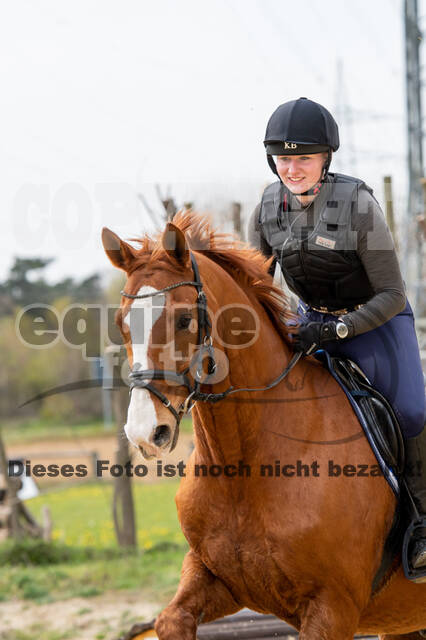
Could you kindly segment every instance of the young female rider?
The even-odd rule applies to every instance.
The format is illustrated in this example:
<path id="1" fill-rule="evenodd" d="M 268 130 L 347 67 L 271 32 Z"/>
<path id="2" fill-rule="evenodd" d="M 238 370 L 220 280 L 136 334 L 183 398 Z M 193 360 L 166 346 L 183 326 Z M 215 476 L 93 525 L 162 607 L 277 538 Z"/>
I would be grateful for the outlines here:
<path id="1" fill-rule="evenodd" d="M 363 181 L 353 177 L 329 173 L 332 152 L 339 148 L 338 126 L 329 112 L 321 105 L 304 97 L 279 106 L 269 120 L 264 141 L 269 165 L 279 180 L 267 187 L 250 220 L 249 240 L 267 256 L 274 255 L 291 290 L 299 296 L 299 314 L 303 323 L 294 339 L 294 348 L 309 354 L 322 347 L 331 354 L 349 358 L 359 365 L 372 383 L 390 402 L 399 420 L 405 438 L 406 456 L 406 469 L 422 469 L 420 474 L 406 473 L 406 480 L 420 516 L 426 516 L 426 433 L 424 429 L 425 407 L 424 383 L 412 311 L 406 296 L 393 241 L 382 212 L 370 189 Z M 426 569 L 426 535 L 422 538 L 421 532 L 411 554 L 411 565 L 417 569 Z"/>

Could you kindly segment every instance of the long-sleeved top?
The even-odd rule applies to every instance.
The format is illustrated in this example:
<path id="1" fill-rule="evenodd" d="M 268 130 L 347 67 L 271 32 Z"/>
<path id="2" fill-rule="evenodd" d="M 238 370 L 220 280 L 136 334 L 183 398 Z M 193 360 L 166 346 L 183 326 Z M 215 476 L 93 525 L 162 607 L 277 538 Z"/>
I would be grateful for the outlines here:
<path id="1" fill-rule="evenodd" d="M 373 297 L 359 309 L 346 313 L 344 319 L 349 329 L 349 337 L 364 333 L 381 325 L 403 310 L 406 304 L 405 289 L 392 237 L 379 204 L 366 189 L 359 191 L 358 209 L 362 214 L 355 215 L 355 219 L 351 219 L 352 228 L 358 232 L 357 254 L 363 265 L 374 292 Z M 292 196 L 290 201 L 289 218 L 293 235 L 297 238 L 305 238 L 317 223 L 318 208 L 310 207 L 303 208 L 296 197 Z M 263 235 L 259 220 L 260 202 L 249 219 L 248 241 L 268 257 L 273 255 L 273 251 Z M 310 300 L 303 300 L 309 306 Z"/>

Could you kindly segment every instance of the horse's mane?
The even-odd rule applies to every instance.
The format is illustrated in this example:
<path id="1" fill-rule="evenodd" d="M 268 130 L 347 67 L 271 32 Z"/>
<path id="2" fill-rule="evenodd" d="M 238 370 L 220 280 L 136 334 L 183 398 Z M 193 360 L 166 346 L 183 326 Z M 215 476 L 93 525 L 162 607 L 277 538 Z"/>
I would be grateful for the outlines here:
<path id="1" fill-rule="evenodd" d="M 220 232 L 212 227 L 207 216 L 198 214 L 191 211 L 180 211 L 173 217 L 173 224 L 184 232 L 189 248 L 194 251 L 199 251 L 209 258 L 228 272 L 247 294 L 259 302 L 268 314 L 281 336 L 288 342 L 288 331 L 285 321 L 296 316 L 290 310 L 288 299 L 281 289 L 273 285 L 273 279 L 268 271 L 274 258 L 266 258 L 261 252 L 239 239 L 233 234 Z M 135 253 L 135 260 L 132 271 L 144 265 L 151 265 L 161 263 L 161 267 L 176 273 L 176 265 L 162 246 L 161 233 L 153 238 L 147 235 L 133 240 L 139 243 L 140 247 Z"/>

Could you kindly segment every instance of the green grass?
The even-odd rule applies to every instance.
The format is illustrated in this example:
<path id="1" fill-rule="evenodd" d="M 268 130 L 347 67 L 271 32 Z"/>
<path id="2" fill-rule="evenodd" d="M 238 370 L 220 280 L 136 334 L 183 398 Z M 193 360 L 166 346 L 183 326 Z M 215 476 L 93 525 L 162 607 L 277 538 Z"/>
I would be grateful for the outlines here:
<path id="1" fill-rule="evenodd" d="M 168 600 L 177 588 L 183 557 L 188 548 L 178 523 L 174 498 L 180 480 L 162 478 L 155 484 L 134 483 L 133 488 L 137 522 L 138 551 L 130 553 L 117 547 L 112 516 L 112 484 L 96 481 L 79 485 L 57 487 L 27 502 L 27 506 L 40 522 L 42 506 L 48 505 L 53 522 L 52 543 L 47 545 L 39 541 L 7 542 L 0 545 L 0 602 L 15 598 L 42 603 L 80 596 L 89 598 L 111 589 L 135 589 L 149 599 Z M 62 448 L 66 440 L 78 435 L 103 437 L 115 434 L 115 429 L 106 432 L 101 422 L 70 425 L 33 420 L 25 422 L 11 422 L 1 425 L 6 443 L 27 443 L 40 440 L 60 440 Z M 42 636 L 36 632 L 29 635 L 18 632 L 14 640 L 25 640 L 35 636 L 47 640 L 66 640 L 67 635 L 54 632 Z M 181 429 L 188 434 L 192 431 L 191 418 L 182 421 Z"/>
<path id="2" fill-rule="evenodd" d="M 115 427 L 112 425 L 110 429 L 105 429 L 102 421 L 83 422 L 72 424 L 61 423 L 57 421 L 33 418 L 23 421 L 7 421 L 1 424 L 2 433 L 6 444 L 28 443 L 33 441 L 66 440 L 76 436 L 86 436 L 107 437 L 115 434 Z"/>
<path id="3" fill-rule="evenodd" d="M 74 597 L 89 598 L 101 594 L 106 590 L 136 589 L 140 590 L 141 597 L 156 598 L 164 601 L 170 598 L 176 590 L 182 562 L 186 549 L 184 545 L 176 546 L 168 550 L 155 548 L 148 552 L 124 555 L 123 557 L 107 560 L 94 560 L 84 563 L 68 563 L 51 566 L 3 566 L 0 576 L 0 593 L 3 601 L 11 599 L 31 600 L 41 604 Z"/>
<path id="4" fill-rule="evenodd" d="M 137 520 L 137 535 L 139 548 L 138 552 L 128 552 L 117 547 L 111 514 L 112 485 L 97 483 L 53 491 L 26 502 L 32 513 L 39 518 L 43 503 L 49 506 L 53 523 L 53 545 L 46 545 L 37 541 L 26 541 L 14 544 L 9 542 L 0 546 L 0 600 L 19 598 L 35 601 L 39 603 L 79 596 L 88 597 L 97 595 L 108 589 L 138 589 L 147 596 L 166 600 L 173 594 L 177 586 L 183 557 L 187 550 L 187 544 L 179 527 L 174 500 L 179 481 L 160 481 L 154 485 L 133 485 Z"/>
<path id="5" fill-rule="evenodd" d="M 50 510 L 53 524 L 52 539 L 61 543 L 73 546 L 91 546 L 99 549 L 112 547 L 116 544 L 112 513 L 112 505 L 113 485 L 98 481 L 56 490 L 28 501 L 27 505 L 37 519 L 41 519 L 42 505 L 47 505 Z M 137 521 L 137 529 L 138 543 L 142 549 L 149 549 L 159 542 L 173 542 L 182 543 L 184 539 L 179 526 L 174 499 L 180 481 L 162 479 L 155 484 L 133 483 L 133 490 Z"/>

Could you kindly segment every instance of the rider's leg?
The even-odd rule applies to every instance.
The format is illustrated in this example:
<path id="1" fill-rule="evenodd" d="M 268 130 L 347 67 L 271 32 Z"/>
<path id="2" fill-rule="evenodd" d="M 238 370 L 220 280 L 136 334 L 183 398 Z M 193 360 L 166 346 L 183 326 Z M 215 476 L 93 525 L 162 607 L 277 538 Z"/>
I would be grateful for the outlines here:
<path id="1" fill-rule="evenodd" d="M 418 436 L 409 438 L 405 440 L 406 469 L 404 476 L 414 502 L 419 517 L 426 517 L 426 430 L 424 427 L 422 431 Z M 422 536 L 419 535 L 412 550 L 410 559 L 412 567 L 415 569 L 426 567 L 426 530 L 422 530 Z"/>
<path id="2" fill-rule="evenodd" d="M 410 439 L 420 435 L 425 421 L 425 396 L 424 381 L 418 345 L 411 308 L 408 303 L 402 312 L 374 330 L 358 335 L 351 339 L 333 342 L 326 345 L 326 349 L 330 354 L 350 358 L 360 366 L 374 387 L 384 395 L 395 411 L 405 438 Z M 326 314 L 325 319 L 329 320 L 331 316 Z"/>
<path id="3" fill-rule="evenodd" d="M 411 307 L 407 300 L 407 306 L 402 312 L 378 328 L 350 339 L 326 344 L 325 349 L 333 356 L 348 357 L 360 366 L 374 387 L 383 394 L 392 406 L 398 418 L 406 444 L 406 469 L 405 478 L 420 516 L 426 516 L 426 453 L 425 402 L 424 380 Z M 425 540 L 421 540 L 413 549 L 411 560 L 413 568 L 426 567 L 426 531 Z M 302 318 L 302 322 L 335 320 L 334 316 L 307 310 Z"/>

